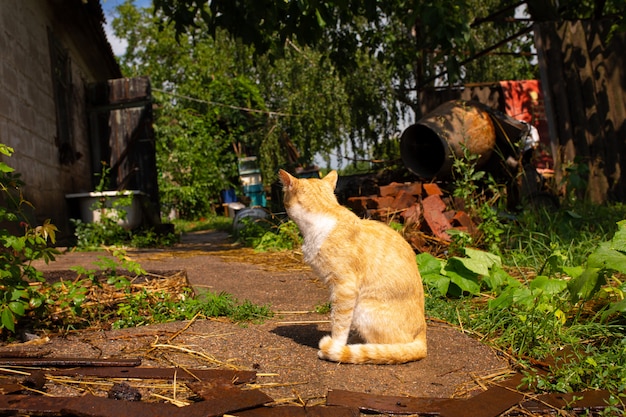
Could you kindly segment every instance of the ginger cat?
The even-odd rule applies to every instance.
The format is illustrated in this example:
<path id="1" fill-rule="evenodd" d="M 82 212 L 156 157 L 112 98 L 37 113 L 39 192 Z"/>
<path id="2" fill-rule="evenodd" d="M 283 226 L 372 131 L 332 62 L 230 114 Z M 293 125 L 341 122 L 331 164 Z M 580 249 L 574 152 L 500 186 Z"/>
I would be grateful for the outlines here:
<path id="1" fill-rule="evenodd" d="M 318 356 L 323 359 L 344 363 L 365 363 L 384 364 L 403 363 L 424 358 L 427 353 L 423 287 L 412 248 L 398 233 L 381 222 L 361 219 L 349 210 L 339 204 L 334 192 L 338 176 L 335 170 L 322 179 L 298 179 L 281 169 L 278 174 L 283 185 L 285 207 L 289 216 L 298 226 L 304 238 L 302 249 L 305 261 L 330 288 L 331 314 L 331 335 L 320 339 Z M 348 337 L 351 329 L 356 331 L 365 344 L 348 344 Z"/>

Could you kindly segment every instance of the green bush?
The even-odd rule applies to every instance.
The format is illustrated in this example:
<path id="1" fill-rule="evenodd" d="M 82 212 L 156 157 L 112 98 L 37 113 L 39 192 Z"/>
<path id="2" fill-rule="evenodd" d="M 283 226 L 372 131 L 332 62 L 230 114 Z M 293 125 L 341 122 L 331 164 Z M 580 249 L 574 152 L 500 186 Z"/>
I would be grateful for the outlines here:
<path id="1" fill-rule="evenodd" d="M 626 286 L 622 277 L 626 275 L 626 220 L 617 223 L 617 231 L 611 239 L 597 244 L 582 264 L 571 266 L 565 264 L 567 257 L 557 249 L 547 256 L 535 275 L 529 271 L 517 277 L 512 276 L 513 269 L 504 267 L 500 256 L 487 252 L 466 248 L 463 256 L 455 256 L 445 260 L 436 258 L 428 254 L 419 254 L 417 259 L 427 292 L 427 308 L 429 313 L 461 326 L 511 354 L 523 369 L 528 358 L 542 360 L 563 349 L 572 351 L 570 359 L 552 368 L 547 375 L 541 376 L 529 373 L 528 378 L 533 379 L 539 390 L 570 392 L 586 389 L 608 388 L 613 392 L 621 392 L 626 386 L 626 374 L 622 368 L 626 363 L 626 350 L 624 344 L 626 329 Z"/>
<path id="2" fill-rule="evenodd" d="M 48 247 L 48 241 L 54 243 L 57 229 L 48 219 L 43 225 L 33 227 L 30 223 L 25 213 L 25 208 L 31 207 L 30 203 L 24 199 L 21 190 L 23 184 L 19 174 L 15 173 L 13 168 L 0 161 L 0 200 L 0 209 L 0 335 L 6 331 L 15 332 L 19 323 L 32 315 L 41 314 L 45 307 L 46 298 L 35 284 L 44 281 L 43 274 L 32 266 L 33 261 L 42 259 L 46 262 L 52 261 L 58 252 L 53 248 Z M 14 149 L 0 143 L 0 154 L 10 157 Z"/>
<path id="3" fill-rule="evenodd" d="M 300 246 L 303 241 L 296 223 L 291 220 L 283 221 L 276 219 L 256 219 L 242 218 L 243 227 L 237 233 L 238 239 L 246 245 L 252 247 L 257 251 L 261 252 L 291 250 Z"/>

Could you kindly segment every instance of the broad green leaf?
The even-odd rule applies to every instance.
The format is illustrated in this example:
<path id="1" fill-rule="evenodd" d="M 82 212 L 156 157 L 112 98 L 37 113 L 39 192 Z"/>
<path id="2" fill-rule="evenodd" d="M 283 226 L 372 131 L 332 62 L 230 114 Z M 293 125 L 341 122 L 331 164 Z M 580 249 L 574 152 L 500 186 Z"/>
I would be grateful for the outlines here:
<path id="1" fill-rule="evenodd" d="M 491 253 L 470 248 L 465 248 L 465 252 L 468 258 L 453 257 L 452 259 L 461 263 L 467 269 L 479 275 L 485 276 L 489 274 L 489 269 L 494 265 L 501 265 L 501 258 Z"/>
<path id="2" fill-rule="evenodd" d="M 436 288 L 440 295 L 445 297 L 448 293 L 450 282 L 450 278 L 439 274 L 427 274 L 422 276 L 424 284 L 430 287 Z"/>
<path id="3" fill-rule="evenodd" d="M 14 316 L 10 309 L 6 306 L 2 309 L 2 313 L 0 317 L 1 321 L 2 327 L 7 328 L 9 331 L 14 332 L 15 330 L 14 320 Z"/>
<path id="4" fill-rule="evenodd" d="M 565 266 L 561 267 L 561 270 L 570 277 L 575 278 L 581 275 L 585 270 L 586 269 L 582 266 L 576 266 L 572 267 Z"/>
<path id="5" fill-rule="evenodd" d="M 605 277 L 600 268 L 588 268 L 579 276 L 569 281 L 567 287 L 570 292 L 572 301 L 576 302 L 579 300 L 588 300 L 596 293 L 605 282 Z"/>
<path id="6" fill-rule="evenodd" d="M 501 309 L 508 308 L 514 305 L 521 305 L 526 308 L 534 302 L 534 298 L 530 289 L 524 286 L 517 287 L 507 287 L 497 298 L 490 300 L 488 304 L 489 308 L 497 310 Z"/>
<path id="7" fill-rule="evenodd" d="M 588 257 L 588 268 L 609 269 L 617 271 L 622 273 L 626 273 L 626 254 L 616 250 L 612 249 L 612 242 L 605 242 L 600 244 L 596 250 Z"/>
<path id="8" fill-rule="evenodd" d="M 475 276 L 465 274 L 461 274 L 454 270 L 447 270 L 446 273 L 452 283 L 456 284 L 462 291 L 475 295 L 480 294 L 480 285 Z"/>
<path id="9" fill-rule="evenodd" d="M 489 275 L 482 277 L 482 282 L 491 290 L 496 291 L 501 288 L 510 286 L 517 287 L 522 285 L 519 281 L 510 276 L 507 272 L 498 265 L 494 265 L 490 270 Z"/>
<path id="10" fill-rule="evenodd" d="M 514 304 L 524 307 L 526 309 L 532 308 L 535 304 L 536 297 L 528 287 L 522 287 L 512 290 Z"/>
<path id="11" fill-rule="evenodd" d="M 34 297 L 29 300 L 29 305 L 31 309 L 35 309 L 40 307 L 43 303 L 43 298 L 41 297 Z"/>
<path id="12" fill-rule="evenodd" d="M 567 281 L 559 279 L 551 279 L 546 276 L 538 276 L 530 282 L 529 287 L 532 289 L 536 290 L 538 289 L 543 291 L 548 294 L 556 294 L 560 293 L 566 289 L 568 285 Z"/>
<path id="13" fill-rule="evenodd" d="M 442 261 L 428 253 L 421 253 L 416 256 L 416 260 L 418 265 L 419 270 L 422 275 L 429 274 L 440 274 L 442 267 Z"/>
<path id="14" fill-rule="evenodd" d="M 626 220 L 621 220 L 623 221 L 618 222 L 618 229 L 615 234 L 611 242 L 611 248 L 617 251 L 626 252 Z"/>
<path id="15" fill-rule="evenodd" d="M 8 236 L 5 240 L 5 246 L 7 247 L 11 247 L 14 251 L 18 252 L 22 252 L 26 244 L 26 239 L 22 237 L 12 236 Z"/>
<path id="16" fill-rule="evenodd" d="M 11 301 L 16 301 L 22 298 L 26 298 L 28 296 L 28 292 L 26 290 L 18 288 L 15 288 L 11 293 L 11 298 L 10 296 Z"/>
<path id="17" fill-rule="evenodd" d="M 433 256 L 427 253 L 421 253 L 416 256 L 416 258 L 422 279 L 425 285 L 436 288 L 441 296 L 446 296 L 449 290 L 450 278 L 442 274 L 442 269 L 445 264 L 445 261 L 440 260 Z"/>
<path id="18" fill-rule="evenodd" d="M 497 298 L 488 301 L 488 306 L 490 310 L 499 310 L 509 308 L 513 303 L 513 295 L 511 292 L 512 289 L 507 289 L 500 294 Z"/>
<path id="19" fill-rule="evenodd" d="M 14 169 L 7 165 L 3 163 L 0 163 L 0 172 L 5 173 L 13 172 L 14 170 Z"/>
<path id="20" fill-rule="evenodd" d="M 17 301 L 13 301 L 8 304 L 9 309 L 16 315 L 19 316 L 23 316 L 25 313 L 25 308 L 24 303 Z"/>

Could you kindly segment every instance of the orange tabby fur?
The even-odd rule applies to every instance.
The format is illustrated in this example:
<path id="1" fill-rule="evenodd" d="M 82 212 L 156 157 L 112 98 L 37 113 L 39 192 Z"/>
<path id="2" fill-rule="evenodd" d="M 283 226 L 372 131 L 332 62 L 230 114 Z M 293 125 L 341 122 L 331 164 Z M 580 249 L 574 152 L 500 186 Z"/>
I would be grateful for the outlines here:
<path id="1" fill-rule="evenodd" d="M 409 244 L 396 232 L 381 222 L 361 219 L 349 210 L 338 203 L 334 193 L 338 175 L 334 170 L 322 179 L 297 179 L 281 169 L 279 175 L 284 191 L 284 202 L 288 215 L 299 227 L 304 239 L 302 248 L 305 260 L 330 287 L 331 315 L 331 335 L 320 339 L 318 356 L 323 359 L 345 363 L 370 363 L 383 364 L 402 363 L 422 359 L 427 355 L 423 288 L 414 253 Z M 356 331 L 365 344 L 348 344 L 348 337 L 351 329 Z"/>

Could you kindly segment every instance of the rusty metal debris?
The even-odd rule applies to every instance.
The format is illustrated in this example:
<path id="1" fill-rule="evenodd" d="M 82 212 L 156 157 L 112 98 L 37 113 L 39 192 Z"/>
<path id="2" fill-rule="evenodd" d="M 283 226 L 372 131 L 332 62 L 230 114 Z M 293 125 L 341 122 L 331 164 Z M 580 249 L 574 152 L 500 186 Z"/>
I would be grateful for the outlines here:
<path id="1" fill-rule="evenodd" d="M 434 183 L 424 183 L 419 182 L 403 183 L 394 182 L 366 190 L 377 194 L 354 196 L 348 197 L 346 203 L 358 216 L 379 219 L 387 221 L 391 218 L 401 219 L 408 228 L 405 232 L 405 237 L 414 248 L 420 251 L 427 251 L 427 245 L 419 239 L 415 239 L 411 237 L 419 233 L 429 235 L 431 240 L 444 246 L 448 245 L 451 239 L 447 231 L 454 229 L 475 236 L 477 229 L 473 220 L 467 212 L 463 211 L 462 204 L 448 196 Z"/>
<path id="2" fill-rule="evenodd" d="M 331 406 L 355 407 L 365 412 L 382 413 L 402 415 L 414 414 L 418 413 L 421 415 L 438 415 L 442 404 L 450 400 L 439 398 L 425 398 L 377 395 L 340 390 L 330 390 L 327 394 L 326 405 Z"/>
<path id="3" fill-rule="evenodd" d="M 252 371 L 242 371 L 215 369 L 201 370 L 194 370 L 178 368 L 152 368 L 130 367 L 121 367 L 89 368 L 91 367 L 62 370 L 57 370 L 47 371 L 48 374 L 56 376 L 74 376 L 108 378 L 158 379 L 169 380 L 176 379 L 182 381 L 213 380 L 212 379 L 228 380 L 238 384 L 248 383 L 254 381 L 256 377 L 256 373 Z"/>
<path id="4" fill-rule="evenodd" d="M 23 391 L 24 390 L 24 386 L 20 384 L 13 382 L 15 383 L 10 383 L 0 384 L 0 394 L 11 394 Z"/>
<path id="5" fill-rule="evenodd" d="M 257 408 L 237 413 L 237 417 L 356 417 L 360 416 L 359 408 L 341 407 L 323 407 L 319 406 L 311 407 L 287 406 L 281 406 L 279 407 L 269 407 Z"/>
<path id="6" fill-rule="evenodd" d="M 344 417 L 358 416 L 358 409 L 341 407 L 264 407 L 275 400 L 259 390 L 249 389 L 242 384 L 256 381 L 256 372 L 249 371 L 213 369 L 207 370 L 172 368 L 152 368 L 107 366 L 95 367 L 91 366 L 71 369 L 34 370 L 20 380 L 12 380 L 4 384 L 0 384 L 0 415 L 9 414 L 21 414 L 33 416 L 68 415 L 91 417 L 161 417 L 205 417 L 218 416 L 235 412 L 242 416 L 295 416 Z M 55 376 L 97 377 L 98 378 L 138 380 L 148 379 L 182 381 L 186 381 L 188 386 L 201 400 L 182 406 L 172 404 L 141 401 L 141 394 L 129 384 L 117 381 L 108 392 L 108 397 L 95 396 L 91 394 L 81 396 L 55 397 L 39 395 L 25 395 L 24 393 L 33 389 L 39 389 L 46 383 L 46 375 Z M 69 363 L 66 359 L 53 358 L 41 363 L 49 364 L 55 363 L 65 367 Z M 88 360 L 89 365 L 100 364 L 98 361 Z M 107 365 L 113 362 L 103 360 L 102 364 Z M 246 410 L 246 414 L 240 414 Z"/>
<path id="7" fill-rule="evenodd" d="M 220 414 L 252 408 L 272 402 L 274 400 L 259 390 L 244 390 L 232 385 L 229 381 L 217 380 L 209 382 L 199 382 L 189 383 L 188 386 L 205 401 L 213 405 L 213 412 Z"/>
<path id="8" fill-rule="evenodd" d="M 105 359 L 83 358 L 36 358 L 16 357 L 10 358 L 4 357 L 0 359 L 0 366 L 14 366 L 45 367 L 81 367 L 85 366 L 94 367 L 130 367 L 139 366 L 141 363 L 141 359 L 137 358 L 127 359 Z"/>
<path id="9" fill-rule="evenodd" d="M 519 412 L 511 411 L 508 415 L 542 415 L 551 414 L 556 411 L 567 409 L 576 413 L 597 412 L 606 408 L 609 403 L 610 392 L 604 390 L 596 391 L 589 391 L 566 394 L 548 394 L 535 396 L 513 389 L 521 380 L 521 375 L 517 375 L 499 385 L 494 385 L 485 391 L 468 398 L 427 398 L 375 395 L 339 390 L 332 390 L 328 392 L 326 405 L 333 406 L 355 407 L 364 412 L 393 414 L 398 415 L 410 415 L 452 417 L 458 416 L 469 417 L 496 417 L 507 411 L 516 407 Z"/>
<path id="10" fill-rule="evenodd" d="M 607 391 L 591 391 L 567 394 L 532 395 L 519 390 L 528 388 L 519 374 L 468 398 L 427 398 L 377 395 L 339 390 L 329 390 L 325 404 L 306 407 L 273 404 L 274 400 L 263 392 L 242 384 L 256 381 L 256 373 L 252 371 L 222 370 L 203 370 L 175 368 L 151 368 L 104 366 L 71 369 L 35 370 L 19 379 L 12 379 L 0 385 L 0 414 L 40 416 L 67 415 L 90 417 L 184 417 L 208 417 L 234 413 L 241 417 L 291 416 L 296 417 L 357 417 L 361 412 L 400 415 L 418 414 L 422 416 L 433 416 L 496 417 L 505 412 L 509 415 L 543 415 L 567 408 L 571 413 L 600 412 L 608 406 L 611 394 Z M 176 380 L 184 381 L 195 395 L 191 401 L 182 406 L 172 404 L 142 401 L 140 392 L 125 382 L 116 382 L 108 393 L 108 398 L 90 394 L 81 396 L 55 397 L 39 395 L 24 395 L 26 391 L 40 390 L 46 382 L 46 376 L 70 376 L 136 380 L 141 379 Z M 57 359 L 48 359 L 49 363 L 67 363 Z"/>

